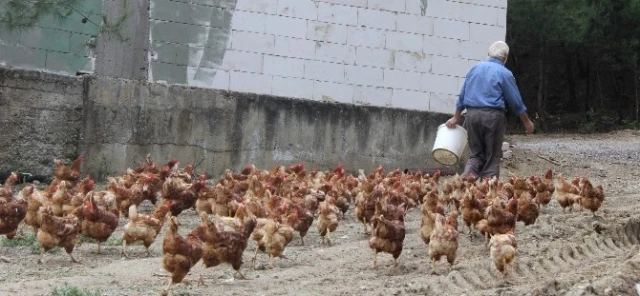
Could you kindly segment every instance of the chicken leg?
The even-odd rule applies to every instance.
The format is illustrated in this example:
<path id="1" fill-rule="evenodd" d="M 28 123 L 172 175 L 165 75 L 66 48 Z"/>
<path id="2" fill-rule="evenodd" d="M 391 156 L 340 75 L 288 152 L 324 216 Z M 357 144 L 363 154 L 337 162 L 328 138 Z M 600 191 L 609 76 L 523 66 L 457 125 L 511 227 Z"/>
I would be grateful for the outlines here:
<path id="1" fill-rule="evenodd" d="M 199 280 L 199 286 L 205 286 L 204 279 L 204 273 L 206 269 L 206 266 L 203 262 L 201 265 L 201 270 Z"/>
<path id="2" fill-rule="evenodd" d="M 436 271 L 436 261 L 432 259 L 431 262 L 432 260 L 432 269 L 431 273 L 432 275 L 436 275 L 437 274 Z"/>
<path id="3" fill-rule="evenodd" d="M 237 275 L 239 275 L 238 279 L 244 280 L 248 280 L 247 279 L 243 273 L 239 270 L 236 271 Z"/>
<path id="4" fill-rule="evenodd" d="M 377 267 L 377 254 L 379 253 L 374 250 L 374 255 L 373 268 L 376 269 Z"/>
<path id="5" fill-rule="evenodd" d="M 40 257 L 37 262 L 39 264 L 44 264 L 45 251 L 43 248 L 40 256 Z"/>
<path id="6" fill-rule="evenodd" d="M 124 258 L 129 258 L 126 252 L 126 240 L 123 240 L 122 249 L 121 256 L 126 257 Z"/>
<path id="7" fill-rule="evenodd" d="M 269 269 L 273 269 L 274 265 L 274 259 L 273 255 L 270 254 L 269 257 Z"/>
<path id="8" fill-rule="evenodd" d="M 256 249 L 253 257 L 251 261 L 252 261 L 252 264 L 254 267 L 255 270 L 255 265 L 257 256 L 259 249 L 258 245 L 257 247 L 256 245 Z"/>
<path id="9" fill-rule="evenodd" d="M 68 253 L 70 257 L 72 262 L 75 263 L 81 264 L 81 262 L 75 259 L 73 255 L 71 254 L 73 253 Z"/>
<path id="10" fill-rule="evenodd" d="M 167 286 L 160 294 L 160 296 L 168 296 L 169 290 L 173 283 L 172 279 L 170 277 L 169 282 L 169 284 Z"/>
<path id="11" fill-rule="evenodd" d="M 327 234 L 328 245 L 331 246 L 332 246 L 332 236 L 330 231 L 328 231 Z"/>
<path id="12" fill-rule="evenodd" d="M 99 242 L 97 243 L 98 247 L 98 250 L 97 254 L 101 254 L 101 242 Z"/>

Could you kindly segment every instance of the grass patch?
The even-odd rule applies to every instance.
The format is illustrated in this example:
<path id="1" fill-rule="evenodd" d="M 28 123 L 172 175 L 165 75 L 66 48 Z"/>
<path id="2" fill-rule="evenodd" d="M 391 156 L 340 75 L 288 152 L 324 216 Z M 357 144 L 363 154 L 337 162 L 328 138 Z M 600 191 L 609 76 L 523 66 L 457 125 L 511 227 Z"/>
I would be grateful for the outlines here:
<path id="1" fill-rule="evenodd" d="M 2 246 L 6 247 L 19 248 L 24 247 L 29 249 L 32 254 L 41 254 L 41 247 L 35 235 L 31 234 L 27 234 L 29 235 L 17 236 L 12 239 L 7 239 L 6 237 L 2 239 Z M 49 252 L 51 253 L 56 253 L 60 251 L 60 247 L 56 247 Z"/>
<path id="2" fill-rule="evenodd" d="M 97 240 L 87 236 L 82 235 L 78 235 L 76 246 L 80 246 L 85 243 L 97 244 L 98 242 Z M 115 246 L 122 245 L 123 240 L 122 237 L 118 237 L 110 236 L 104 244 L 111 246 Z"/>
<path id="3" fill-rule="evenodd" d="M 123 238 L 121 237 L 115 237 L 111 236 L 106 242 L 107 245 L 112 246 L 121 246 L 123 242 Z"/>
<path id="4" fill-rule="evenodd" d="M 83 234 L 78 234 L 76 241 L 76 245 L 79 246 L 85 243 L 97 243 L 97 240 L 94 239 L 90 237 L 82 235 Z"/>
<path id="5" fill-rule="evenodd" d="M 100 292 L 86 289 L 82 289 L 74 286 L 70 286 L 66 284 L 63 286 L 57 287 L 52 290 L 51 295 L 52 296 L 101 296 Z"/>

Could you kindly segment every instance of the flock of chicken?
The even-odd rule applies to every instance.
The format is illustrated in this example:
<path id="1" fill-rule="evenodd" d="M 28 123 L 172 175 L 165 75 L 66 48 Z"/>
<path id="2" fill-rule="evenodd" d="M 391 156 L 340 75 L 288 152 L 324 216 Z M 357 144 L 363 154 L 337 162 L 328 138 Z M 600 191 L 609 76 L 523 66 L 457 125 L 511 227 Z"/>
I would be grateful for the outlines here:
<path id="1" fill-rule="evenodd" d="M 297 231 L 303 246 L 305 236 L 315 219 L 323 244 L 331 245 L 333 233 L 351 206 L 355 207 L 355 218 L 364 225 L 364 233 L 370 233 L 369 246 L 374 252 L 374 268 L 380 252 L 392 254 L 395 264 L 402 251 L 405 237 L 405 215 L 410 208 L 421 208 L 420 236 L 428 246 L 428 253 L 434 267 L 443 255 L 453 265 L 458 247 L 458 218 L 459 214 L 471 235 L 474 228 L 485 237 L 485 243 L 490 249 L 490 257 L 499 271 L 506 276 L 506 266 L 515 258 L 517 247 L 515 233 L 516 221 L 523 221 L 525 226 L 535 223 L 542 207 L 550 202 L 554 193 L 563 210 L 577 204 L 596 213 L 604 199 L 602 186 L 593 186 L 587 178 L 577 177 L 570 182 L 560 175 L 554 183 L 551 169 L 542 177 L 534 175 L 529 178 L 510 175 L 508 182 L 503 183 L 496 179 L 477 180 L 455 176 L 440 183 L 440 171 L 433 175 L 396 170 L 385 173 L 381 165 L 368 175 L 361 169 L 358 176 L 346 175 L 341 163 L 332 173 L 313 170 L 307 173 L 302 163 L 287 167 L 279 166 L 270 171 L 261 171 L 251 164 L 239 173 L 227 170 L 213 186 L 207 185 L 206 175 L 194 176 L 191 164 L 180 170 L 176 158 L 159 168 L 148 155 L 144 163 L 120 176 L 107 178 L 106 188 L 101 191 L 95 189 L 95 182 L 89 176 L 81 179 L 80 166 L 83 159 L 80 155 L 69 167 L 56 159 L 53 182 L 41 192 L 31 184 L 24 187 L 14 199 L 13 185 L 18 181 L 16 173 L 9 177 L 0 191 L 0 233 L 11 239 L 16 235 L 20 222 L 32 226 L 42 249 L 41 264 L 46 252 L 57 246 L 63 247 L 74 262 L 78 262 L 72 254 L 78 234 L 95 239 L 100 247 L 115 231 L 121 216 L 128 220 L 123 229 L 122 255 L 128 257 L 126 246 L 141 241 L 148 252 L 167 219 L 168 228 L 163 239 L 163 267 L 172 275 L 162 295 L 167 295 L 172 284 L 180 283 L 194 265 L 202 259 L 200 278 L 202 284 L 204 269 L 225 263 L 232 266 L 240 278 L 245 278 L 241 271 L 243 254 L 250 238 L 258 244 L 252 260 L 254 264 L 259 250 L 268 253 L 271 268 L 275 257 L 286 258 L 282 253 Z M 190 208 L 199 213 L 202 222 L 183 237 L 178 232 L 178 215 Z M 138 213 L 137 208 L 146 199 L 156 206 L 154 212 L 147 215 Z"/>

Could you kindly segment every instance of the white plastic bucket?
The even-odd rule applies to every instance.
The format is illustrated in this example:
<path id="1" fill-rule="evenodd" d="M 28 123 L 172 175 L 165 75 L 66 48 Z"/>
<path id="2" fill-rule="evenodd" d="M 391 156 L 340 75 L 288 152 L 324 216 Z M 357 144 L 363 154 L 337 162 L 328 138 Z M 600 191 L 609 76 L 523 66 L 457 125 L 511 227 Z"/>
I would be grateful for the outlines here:
<path id="1" fill-rule="evenodd" d="M 458 125 L 454 128 L 448 128 L 444 123 L 438 127 L 437 133 L 432 152 L 433 158 L 440 163 L 447 166 L 455 165 L 460 159 L 467 144 L 467 131 L 462 127 Z"/>

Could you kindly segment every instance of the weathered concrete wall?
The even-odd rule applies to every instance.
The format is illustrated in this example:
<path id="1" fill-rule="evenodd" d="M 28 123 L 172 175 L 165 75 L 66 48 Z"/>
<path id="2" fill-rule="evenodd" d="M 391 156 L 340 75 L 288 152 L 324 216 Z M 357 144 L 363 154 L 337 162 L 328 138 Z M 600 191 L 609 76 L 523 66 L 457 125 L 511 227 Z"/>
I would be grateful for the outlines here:
<path id="1" fill-rule="evenodd" d="M 83 81 L 74 77 L 69 77 L 30 71 L 12 70 L 0 68 L 0 124 L 2 128 L 2 136 L 0 136 L 0 170 L 23 170 L 29 172 L 52 173 L 54 159 L 59 158 L 68 161 L 77 156 L 83 113 Z"/>
<path id="2" fill-rule="evenodd" d="M 488 45 L 497 40 L 504 40 L 506 28 L 506 0 L 294 0 L 221 0 L 215 1 L 151 0 L 152 39 L 150 80 L 253 93 L 326 101 L 451 113 L 465 75 L 470 66 L 487 56 Z"/>
<path id="3" fill-rule="evenodd" d="M 321 102 L 182 86 L 171 86 L 141 81 L 88 76 L 72 77 L 28 71 L 0 69 L 0 122 L 5 127 L 0 142 L 0 163 L 5 170 L 22 170 L 40 173 L 52 173 L 53 159 L 60 158 L 69 162 L 79 154 L 85 156 L 83 171 L 96 179 L 108 174 L 119 174 L 141 162 L 148 152 L 160 163 L 176 156 L 182 164 L 195 163 L 198 171 L 218 175 L 228 168 L 239 170 L 249 162 L 263 168 L 302 161 L 312 168 L 331 169 L 340 161 L 349 169 L 363 168 L 369 170 L 382 163 L 387 168 L 414 168 L 439 166 L 431 159 L 430 153 L 436 133 L 436 127 L 447 119 L 448 115 L 392 108 Z"/>
<path id="4" fill-rule="evenodd" d="M 418 167 L 437 166 L 431 159 L 429 151 L 435 138 L 435 127 L 445 121 L 448 116 L 416 111 L 319 102 L 181 86 L 172 86 L 115 79 L 90 78 L 84 112 L 85 116 L 83 139 L 80 150 L 86 157 L 86 169 L 94 175 L 123 172 L 127 168 L 139 163 L 148 152 L 160 162 L 176 156 L 183 164 L 201 162 L 197 169 L 216 175 L 228 168 L 239 170 L 248 163 L 254 163 L 262 168 L 302 161 L 309 165 L 324 169 L 333 168 L 339 161 L 351 169 L 363 168 L 369 170 L 380 164 L 390 167 Z"/>
<path id="5" fill-rule="evenodd" d="M 120 30 L 115 34 L 107 32 L 99 35 L 97 41 L 95 74 L 103 76 L 116 77 L 128 79 L 142 79 L 146 80 L 148 76 L 149 22 L 149 0 L 105 0 L 104 6 L 104 12 L 109 23 L 116 23 L 123 15 L 127 16 Z"/>
<path id="6" fill-rule="evenodd" d="M 77 71 L 93 72 L 94 66 L 94 57 L 89 44 L 95 43 L 92 38 L 97 35 L 99 28 L 96 24 L 102 24 L 102 0 L 85 0 L 76 8 L 90 20 L 82 24 L 83 16 L 77 12 L 73 12 L 65 22 L 60 22 L 52 16 L 43 17 L 34 28 L 27 30 L 10 32 L 7 28 L 0 26 L 0 66 L 42 70 L 68 75 L 76 75 Z M 4 9 L 0 5 L 0 13 Z"/>

